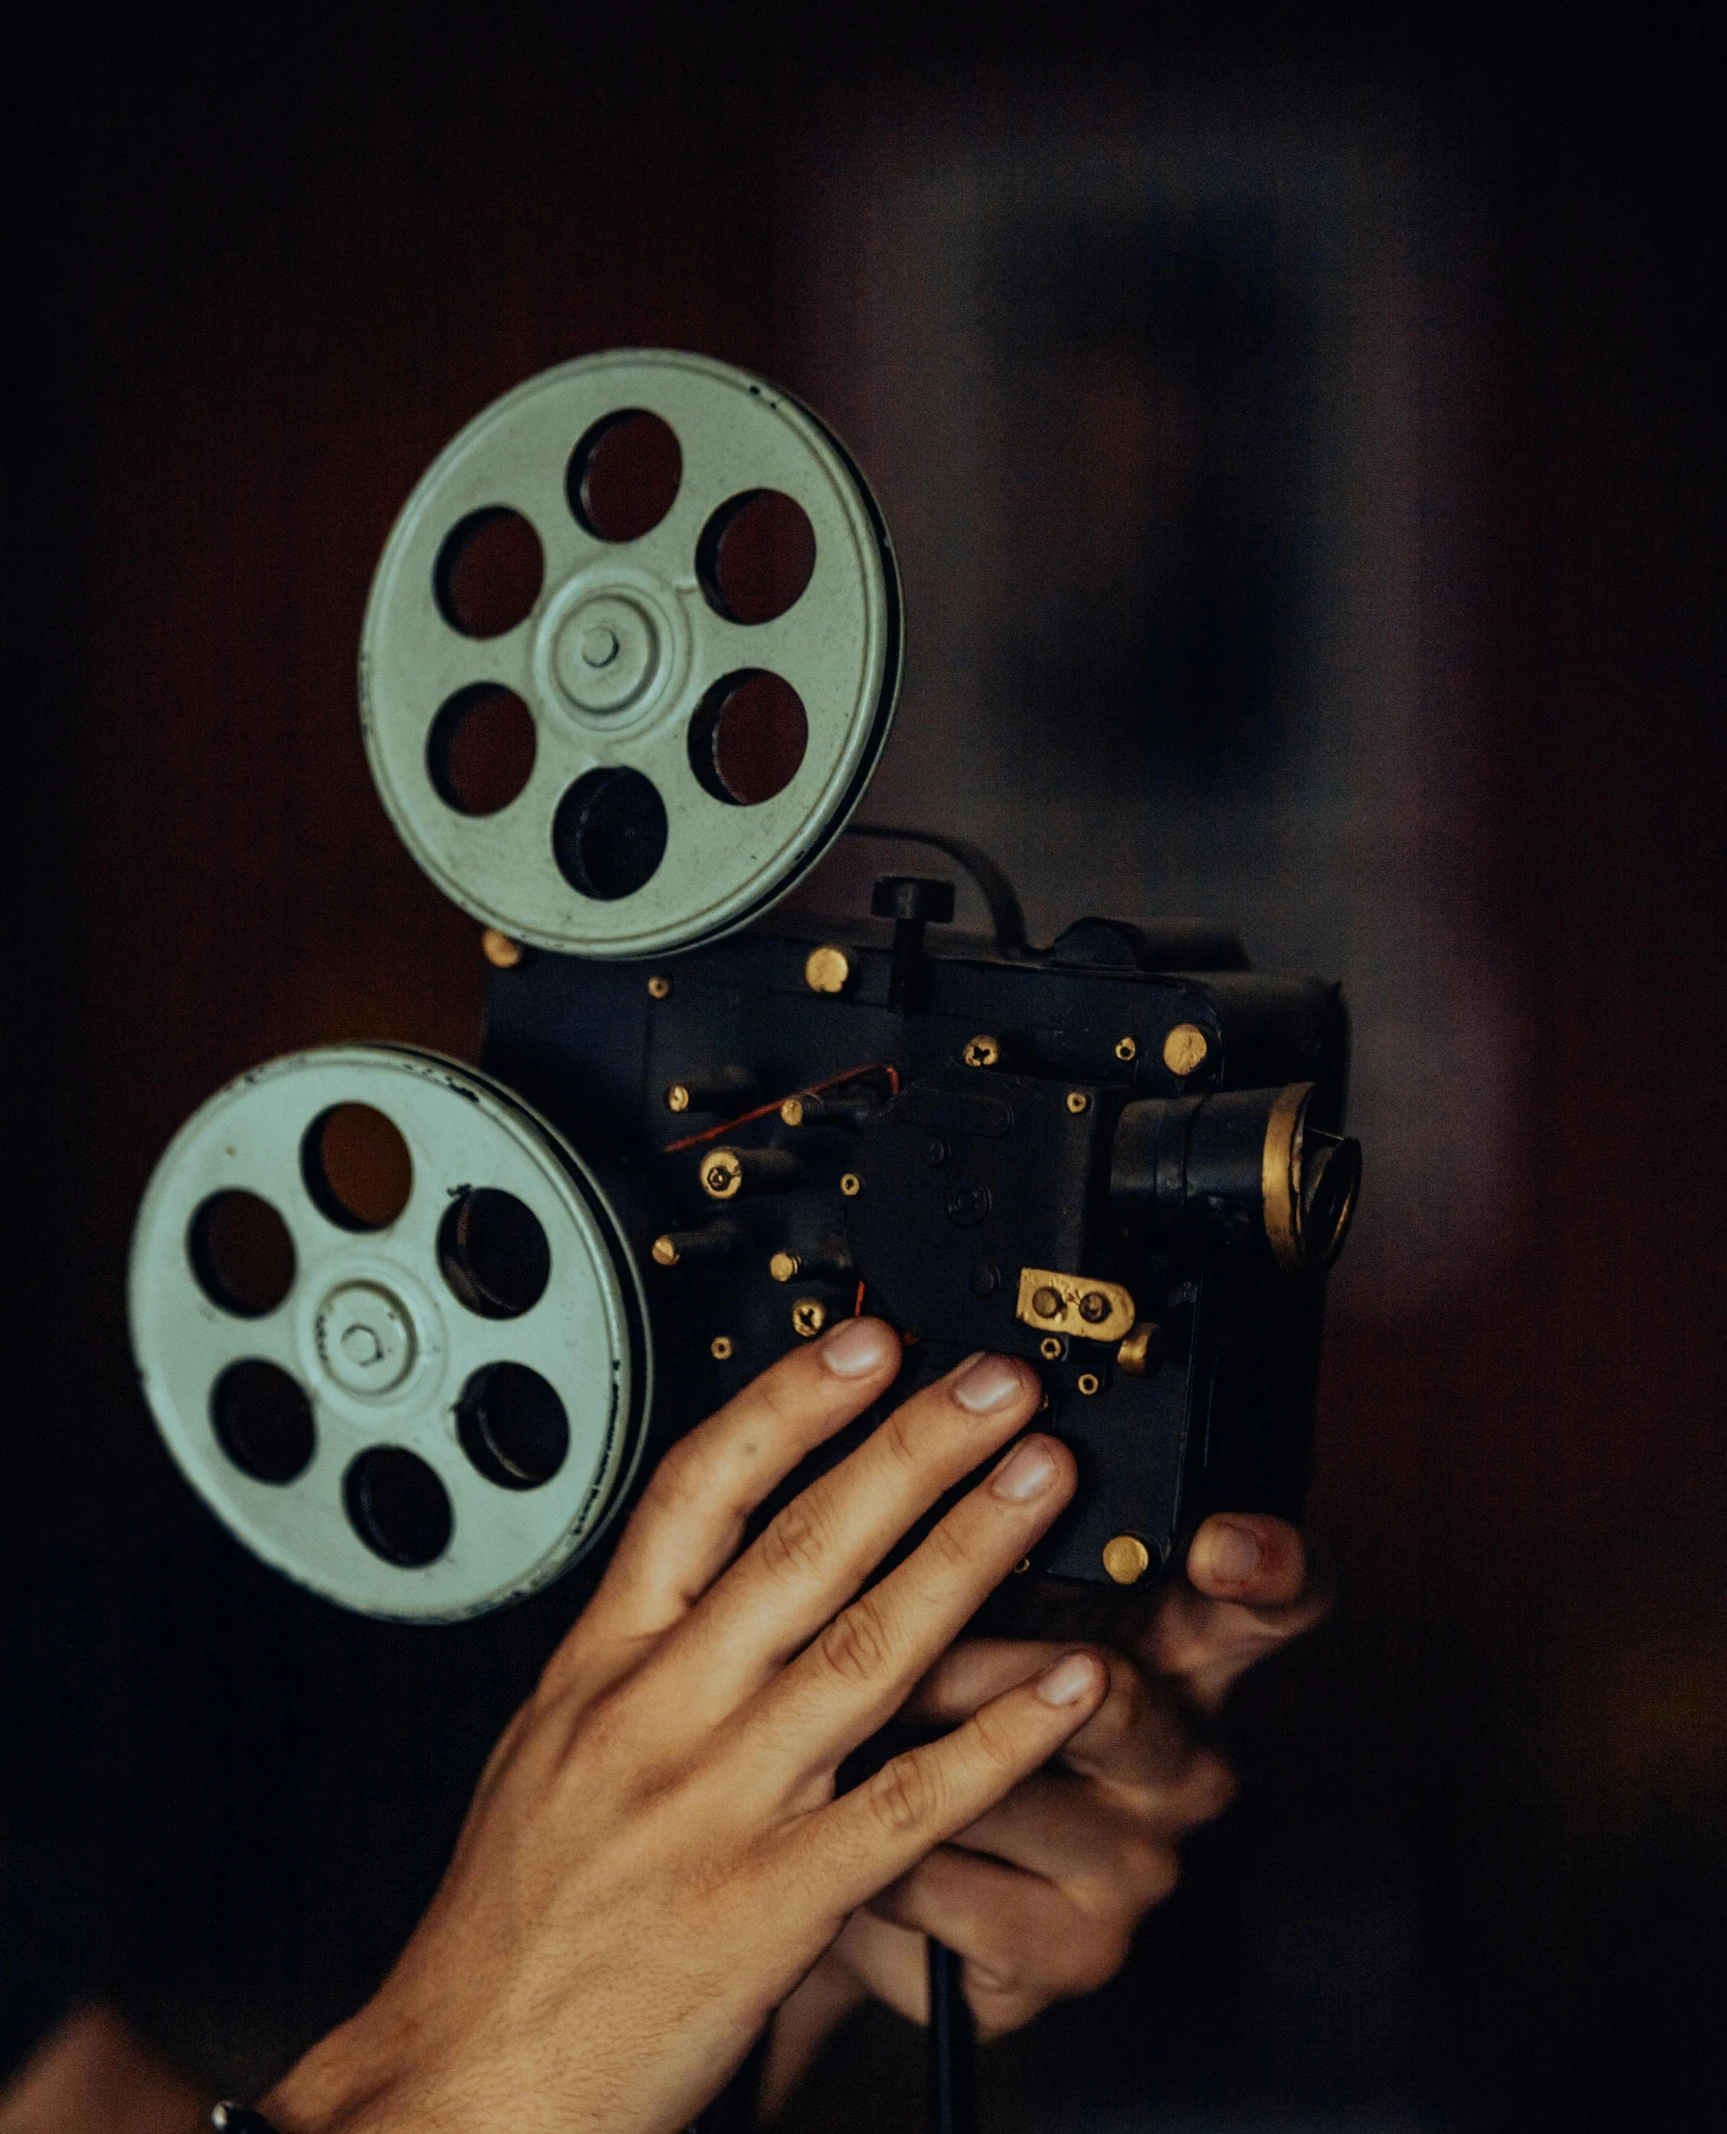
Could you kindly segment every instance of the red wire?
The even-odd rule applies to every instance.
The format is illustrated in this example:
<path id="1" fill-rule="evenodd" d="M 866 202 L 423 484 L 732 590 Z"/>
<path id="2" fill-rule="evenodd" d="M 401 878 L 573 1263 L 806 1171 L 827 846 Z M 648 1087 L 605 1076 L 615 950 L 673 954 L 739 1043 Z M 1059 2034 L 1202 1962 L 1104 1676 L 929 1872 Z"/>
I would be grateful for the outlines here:
<path id="1" fill-rule="evenodd" d="M 727 1134 L 744 1125 L 777 1112 L 787 1099 L 783 1098 L 768 1102 L 710 1129 L 681 1138 L 665 1146 L 664 1153 L 676 1153 Z M 815 1095 L 866 1074 L 883 1073 L 888 1078 L 892 1095 L 898 1097 L 900 1086 L 897 1070 L 889 1063 L 873 1063 L 847 1070 L 788 1095 L 799 1094 Z"/>

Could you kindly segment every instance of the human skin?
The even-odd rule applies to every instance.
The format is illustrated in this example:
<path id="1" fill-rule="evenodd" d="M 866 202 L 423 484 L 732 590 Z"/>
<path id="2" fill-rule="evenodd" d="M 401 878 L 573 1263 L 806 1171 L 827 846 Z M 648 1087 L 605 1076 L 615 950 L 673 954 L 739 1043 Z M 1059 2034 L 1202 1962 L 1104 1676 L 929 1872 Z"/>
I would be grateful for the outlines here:
<path id="1" fill-rule="evenodd" d="M 852 1597 L 900 1532 L 1025 1424 L 1039 1397 L 1024 1367 L 981 1358 L 918 1398 L 740 1554 L 747 1515 L 809 1449 L 879 1396 L 899 1365 L 898 1340 L 874 1322 L 856 1322 L 828 1344 L 797 1352 L 676 1449 L 655 1478 L 600 1591 L 489 1762 L 445 1886 L 390 1980 L 362 2013 L 319 2045 L 265 2103 L 286 2134 L 370 2128 L 516 2126 L 680 2128 L 776 2008 L 764 2094 L 771 2114 L 844 2012 L 872 1992 L 915 2018 L 924 2014 L 924 1932 L 934 1932 L 965 1957 L 965 1987 L 986 2036 L 1018 2025 L 1055 1999 L 1100 1985 L 1121 1960 L 1138 1917 L 1174 1885 L 1179 1838 L 1226 1803 L 1232 1786 L 1202 1726 L 1240 1671 L 1321 1614 L 1297 1534 L 1277 1520 L 1233 1516 L 1206 1522 L 1171 1586 L 1100 1609 L 1078 1591 L 1009 1581 L 1039 1639 L 950 1640 L 1071 1492 L 1071 1466 L 1054 1440 L 1031 1439 L 1030 1494 L 982 1487 L 863 1604 Z M 832 1774 L 842 1754 L 892 1715 L 926 1733 L 958 1728 L 836 1804 Z M 30 2132 L 89 2122 L 55 2113 L 59 2067 Z"/>
<path id="2" fill-rule="evenodd" d="M 1235 1787 L 1209 1740 L 1209 1722 L 1243 1672 L 1322 1619 L 1329 1597 L 1296 1529 L 1273 1517 L 1228 1514 L 1207 1519 L 1193 1538 L 1182 1575 L 1143 1600 L 1063 1606 L 1058 1591 L 1037 1593 L 1023 1612 L 1034 1618 L 1081 1614 L 1110 1673 L 1106 1699 L 1051 1763 L 863 1907 L 777 2015 L 763 2083 L 769 2113 L 782 2106 L 831 2029 L 860 2001 L 874 1995 L 917 2022 L 927 2017 L 926 1934 L 962 1955 L 964 1989 L 984 2038 L 1022 2026 L 1054 2001 L 1096 1990 L 1119 1969 L 1142 1916 L 1175 1888 L 1181 1839 L 1227 1806 Z M 943 1657 L 910 1699 L 903 1717 L 951 1725 L 1007 1686 L 1031 1677 L 1063 1643 L 965 1638 Z"/>
<path id="3" fill-rule="evenodd" d="M 399 1962 L 370 2004 L 318 2045 L 262 2103 L 282 2134 L 363 2134 L 409 2128 L 466 2134 L 508 2123 L 519 2134 L 676 2134 L 721 2087 L 769 2020 L 859 1910 L 1050 1760 L 1105 1702 L 1108 1670 L 1097 1652 L 1065 1644 L 1042 1671 L 987 1698 L 953 1730 L 896 1756 L 856 1789 L 836 1795 L 838 1765 L 891 1718 L 1072 1495 L 1074 1462 L 1059 1440 L 1033 1433 L 1012 1446 L 1039 1407 L 1039 1382 L 1023 1362 L 980 1355 L 912 1398 L 745 1544 L 748 1517 L 803 1458 L 889 1389 L 902 1361 L 898 1336 L 878 1320 L 854 1320 L 780 1362 L 669 1452 L 652 1478 L 598 1589 L 489 1759 L 445 1880 Z M 947 1491 L 995 1462 L 895 1569 L 867 1583 L 893 1546 Z"/>

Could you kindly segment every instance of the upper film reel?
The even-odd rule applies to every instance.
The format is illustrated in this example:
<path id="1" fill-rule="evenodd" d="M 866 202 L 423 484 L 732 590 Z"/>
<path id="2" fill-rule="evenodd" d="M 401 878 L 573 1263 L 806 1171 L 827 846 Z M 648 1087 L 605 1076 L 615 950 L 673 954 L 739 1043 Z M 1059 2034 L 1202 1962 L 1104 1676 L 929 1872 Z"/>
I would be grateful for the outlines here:
<path id="1" fill-rule="evenodd" d="M 635 349 L 580 359 L 533 378 L 488 408 L 446 448 L 415 490 L 391 534 L 374 580 L 361 644 L 361 708 L 372 771 L 392 820 L 422 868 L 466 911 L 518 940 L 587 956 L 630 958 L 692 946 L 738 928 L 778 899 L 822 856 L 858 802 L 887 738 L 900 676 L 901 626 L 898 574 L 880 512 L 844 450 L 806 409 L 747 373 L 691 354 Z"/>
<path id="2" fill-rule="evenodd" d="M 445 1622 L 487 1610 L 549 1582 L 596 1539 L 627 1489 L 641 1452 L 649 1392 L 643 1302 L 633 1261 L 606 1200 L 569 1146 L 495 1083 L 451 1061 L 404 1048 L 342 1045 L 285 1056 L 229 1084 L 186 1123 L 158 1165 L 141 1207 L 132 1248 L 129 1303 L 133 1344 L 144 1390 L 176 1462 L 221 1520 L 263 1560 L 340 1605 L 382 1617 Z"/>

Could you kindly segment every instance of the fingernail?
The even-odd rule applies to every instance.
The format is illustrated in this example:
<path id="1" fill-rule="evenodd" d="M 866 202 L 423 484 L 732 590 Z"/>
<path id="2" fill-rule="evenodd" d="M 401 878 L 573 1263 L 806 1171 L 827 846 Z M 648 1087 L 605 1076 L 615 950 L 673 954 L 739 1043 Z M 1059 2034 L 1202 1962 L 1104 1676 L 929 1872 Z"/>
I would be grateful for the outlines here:
<path id="1" fill-rule="evenodd" d="M 1035 1693 L 1045 1704 L 1055 1707 L 1069 1706 L 1079 1701 L 1094 1689 L 1097 1679 L 1097 1662 L 1090 1654 L 1073 1653 L 1054 1663 L 1039 1679 Z"/>
<path id="2" fill-rule="evenodd" d="M 954 1383 L 951 1390 L 954 1401 L 970 1413 L 981 1414 L 1001 1409 L 1022 1396 L 1025 1390 L 1025 1382 L 1016 1366 L 1006 1357 L 986 1354 L 976 1359 Z"/>
<path id="3" fill-rule="evenodd" d="M 1243 1582 L 1259 1569 L 1264 1554 L 1260 1541 L 1250 1529 L 1232 1524 L 1221 1524 L 1214 1531 L 1207 1554 L 1207 1567 L 1213 1577 L 1226 1582 Z"/>
<path id="4" fill-rule="evenodd" d="M 1045 1441 L 1034 1436 L 1023 1441 L 1011 1449 L 991 1475 L 989 1486 L 995 1495 L 1011 1502 L 1024 1503 L 1043 1493 L 1056 1478 L 1057 1467 Z"/>
<path id="5" fill-rule="evenodd" d="M 823 1362 L 830 1371 L 843 1378 L 855 1378 L 881 1371 L 898 1352 L 899 1344 L 891 1329 L 878 1320 L 859 1319 L 846 1322 L 824 1338 L 820 1350 Z"/>

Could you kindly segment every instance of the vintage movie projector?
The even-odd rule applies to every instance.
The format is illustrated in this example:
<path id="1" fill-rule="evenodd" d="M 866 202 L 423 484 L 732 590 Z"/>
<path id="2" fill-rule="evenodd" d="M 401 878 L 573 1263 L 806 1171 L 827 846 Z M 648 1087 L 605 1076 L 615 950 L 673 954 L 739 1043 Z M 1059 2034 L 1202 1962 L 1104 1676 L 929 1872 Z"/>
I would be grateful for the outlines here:
<path id="1" fill-rule="evenodd" d="M 891 726 L 902 663 L 901 589 L 883 516 L 843 446 L 795 399 L 733 368 L 688 354 L 627 350 L 566 363 L 510 392 L 452 442 L 409 499 L 377 569 L 359 671 L 366 747 L 383 802 L 417 862 L 484 929 L 492 976 L 481 1068 L 387 1042 L 322 1048 L 268 1062 L 209 1099 L 163 1155 L 138 1218 L 130 1275 L 131 1334 L 146 1395 L 175 1460 L 218 1517 L 265 1561 L 343 1607 L 407 1621 L 459 1620 L 545 1586 L 602 1539 L 652 1455 L 789 1347 L 859 1309 L 886 1316 L 907 1341 L 903 1388 L 981 1348 L 1032 1358 L 1082 1473 L 1078 1498 L 1037 1554 L 1043 1572 L 1109 1587 L 1155 1578 L 1210 1509 L 1297 1511 L 1306 1475 L 1326 1269 L 1350 1224 L 1361 1156 L 1342 1134 L 1347 1022 L 1335 983 L 1255 973 L 1230 935 L 1198 923 L 1080 918 L 1047 947 L 1032 947 L 1004 875 L 958 840 L 852 823 Z M 849 826 L 919 873 L 882 875 L 867 918 L 775 910 Z M 956 934 L 952 862 L 979 889 L 991 930 Z"/>

